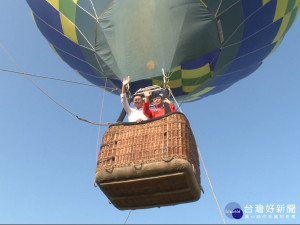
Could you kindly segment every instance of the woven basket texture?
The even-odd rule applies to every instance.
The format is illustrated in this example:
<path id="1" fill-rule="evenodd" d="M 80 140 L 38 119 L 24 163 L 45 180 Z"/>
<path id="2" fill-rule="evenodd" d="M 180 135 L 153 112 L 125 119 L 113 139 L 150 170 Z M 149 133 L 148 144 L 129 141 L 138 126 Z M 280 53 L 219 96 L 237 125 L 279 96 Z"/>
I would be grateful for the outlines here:
<path id="1" fill-rule="evenodd" d="M 196 143 L 189 123 L 186 117 L 180 113 L 173 113 L 169 115 L 153 121 L 140 124 L 125 124 L 111 126 L 105 133 L 103 136 L 102 143 L 97 163 L 98 164 L 97 169 L 98 170 L 102 167 L 123 167 L 133 164 L 148 163 L 165 160 L 167 161 L 176 158 L 189 160 L 188 161 L 195 166 L 196 174 L 200 175 L 198 153 Z"/>
<path id="2" fill-rule="evenodd" d="M 176 112 L 153 120 L 140 123 L 123 123 L 119 125 L 110 126 L 106 131 L 103 137 L 98 158 L 96 173 L 96 181 L 98 185 L 116 207 L 122 209 L 127 209 L 144 208 L 165 205 L 175 204 L 198 200 L 200 196 L 200 173 L 198 152 L 195 140 L 187 118 L 181 113 Z M 152 197 L 154 193 L 158 198 Z"/>

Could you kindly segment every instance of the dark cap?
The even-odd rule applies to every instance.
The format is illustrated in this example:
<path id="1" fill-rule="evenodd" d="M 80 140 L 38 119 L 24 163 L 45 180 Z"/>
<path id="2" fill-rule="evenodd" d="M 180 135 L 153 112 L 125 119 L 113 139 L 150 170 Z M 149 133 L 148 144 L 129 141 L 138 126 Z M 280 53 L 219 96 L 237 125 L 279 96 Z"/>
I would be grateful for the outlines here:
<path id="1" fill-rule="evenodd" d="M 163 93 L 161 91 L 157 91 L 153 93 L 153 98 L 155 98 L 159 97 L 163 98 Z"/>

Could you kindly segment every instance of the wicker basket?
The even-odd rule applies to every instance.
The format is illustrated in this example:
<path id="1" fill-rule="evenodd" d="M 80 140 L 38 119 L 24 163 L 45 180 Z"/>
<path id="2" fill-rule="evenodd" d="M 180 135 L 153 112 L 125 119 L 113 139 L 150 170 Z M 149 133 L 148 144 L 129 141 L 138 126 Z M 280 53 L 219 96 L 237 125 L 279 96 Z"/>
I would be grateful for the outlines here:
<path id="1" fill-rule="evenodd" d="M 200 198 L 201 187 L 200 176 L 199 161 L 196 143 L 188 121 L 182 113 L 172 113 L 162 117 L 140 123 L 123 123 L 119 125 L 110 126 L 108 130 L 104 134 L 98 160 L 95 178 L 96 183 L 114 205 L 120 209 L 135 209 L 177 204 L 194 201 Z"/>

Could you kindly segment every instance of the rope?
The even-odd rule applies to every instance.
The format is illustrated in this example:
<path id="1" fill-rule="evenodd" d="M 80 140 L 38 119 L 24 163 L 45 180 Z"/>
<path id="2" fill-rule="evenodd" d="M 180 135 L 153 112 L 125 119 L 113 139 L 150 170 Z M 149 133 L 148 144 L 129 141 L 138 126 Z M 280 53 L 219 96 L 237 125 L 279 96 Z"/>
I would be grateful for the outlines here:
<path id="1" fill-rule="evenodd" d="M 237 1 L 231 5 L 227 8 L 222 11 L 219 15 L 217 14 L 218 12 L 214 15 L 220 17 L 220 16 L 231 8 L 235 5 L 240 2 L 240 1 L 241 0 Z M 219 10 L 218 9 L 218 11 L 219 11 Z"/>
<path id="2" fill-rule="evenodd" d="M 90 4 L 91 4 L 95 15 L 94 19 L 98 22 L 97 20 L 97 16 L 96 9 L 95 8 L 92 0 L 90 0 Z M 78 2 L 77 4 L 79 5 Z"/>
<path id="3" fill-rule="evenodd" d="M 125 224 L 126 224 L 129 217 L 132 211 L 133 210 L 130 210 L 124 223 Z"/>
<path id="4" fill-rule="evenodd" d="M 226 224 L 226 221 L 225 220 L 221 209 L 216 196 L 214 190 L 210 179 L 207 172 L 204 162 L 203 158 L 200 151 L 199 147 L 197 147 L 198 152 L 203 166 L 205 172 L 209 183 L 211 189 L 215 200 L 219 211 L 222 219 L 223 223 Z"/>
<path id="5" fill-rule="evenodd" d="M 74 25 L 75 29 L 79 32 L 88 44 L 91 47 L 89 48 L 86 46 L 80 45 L 78 46 L 83 47 L 90 50 L 94 52 L 95 51 L 95 47 L 92 45 L 88 39 L 78 27 L 66 16 L 65 15 L 65 19 L 69 20 L 67 21 Z M 74 40 L 70 39 L 70 37 L 66 36 L 64 33 L 64 32 L 59 31 L 59 30 L 52 26 L 32 11 L 32 12 L 36 18 L 37 18 L 47 26 L 49 27 L 63 36 L 67 38 L 74 43 L 75 43 Z M 88 14 L 96 20 L 89 12 Z M 84 10 L 83 8 L 78 5 L 77 6 Z M 55 9 L 56 11 L 60 13 L 58 9 Z M 86 9 L 85 12 L 87 12 Z"/>
<path id="6" fill-rule="evenodd" d="M 83 7 L 77 2 L 76 5 L 77 3 L 77 7 L 78 7 L 90 16 L 96 20 L 96 17 L 94 16 Z M 95 15 L 96 13 L 94 7 L 94 6 L 91 0 L 90 0 L 90 4 L 91 4 L 94 10 Z"/>
<path id="7" fill-rule="evenodd" d="M 97 18 L 97 23 L 99 19 L 103 17 L 103 16 L 111 7 L 114 3 L 114 1 L 111 1 L 109 4 L 101 13 Z"/>
<path id="8" fill-rule="evenodd" d="M 26 73 L 24 72 L 24 73 L 20 72 L 12 70 L 4 69 L 0 68 L 0 71 L 12 73 L 25 75 L 23 74 L 25 73 L 27 76 L 28 76 L 40 78 L 54 80 L 64 82 L 76 84 L 85 85 L 85 86 L 98 87 L 98 86 L 92 84 L 84 83 L 68 80 L 52 77 L 40 75 L 30 73 Z"/>
<path id="9" fill-rule="evenodd" d="M 216 12 L 216 16 L 217 15 L 219 11 L 222 4 L 222 1 L 224 0 L 221 0 L 217 10 Z"/>
<path id="10" fill-rule="evenodd" d="M 96 55 L 96 53 L 95 55 L 97 62 L 98 63 L 101 70 L 101 71 L 88 62 L 81 59 L 74 55 L 70 52 L 65 51 L 57 46 L 56 46 L 52 43 L 53 46 L 57 49 L 66 54 L 67 54 L 75 59 L 83 62 L 87 64 L 92 68 L 101 74 L 103 74 L 103 69 Z M 81 45 L 77 45 L 79 46 L 87 49 L 90 50 L 95 53 L 95 48 L 93 46 L 88 40 L 87 38 L 78 27 L 74 24 L 74 25 L 76 29 L 82 36 L 87 42 L 90 46 L 91 48 L 86 47 L 88 46 Z M 37 15 L 35 13 L 36 18 L 38 18 L 47 26 L 51 28 L 62 35 L 69 39 L 71 40 L 69 41 L 75 42 L 72 40 L 63 33 L 62 33 L 58 30 L 53 27 Z M 113 82 L 111 82 L 110 81 L 111 85 L 112 85 L 117 86 L 113 84 Z M 99 22 L 97 21 L 96 21 L 94 22 Z M 71 20 L 70 22 L 72 23 Z"/>
<path id="11" fill-rule="evenodd" d="M 250 38 L 256 35 L 262 31 L 266 29 L 271 26 L 272 26 L 272 23 L 270 23 L 268 24 L 260 29 L 261 30 L 258 30 L 245 38 L 240 41 L 235 42 L 231 44 L 224 46 L 222 46 L 222 50 L 228 47 L 232 47 L 232 46 L 240 44 Z"/>
<path id="12" fill-rule="evenodd" d="M 52 43 L 51 43 L 55 48 L 56 51 L 59 50 L 64 53 L 72 57 L 77 60 L 81 61 L 87 64 L 96 71 L 100 73 L 101 75 L 105 75 L 104 72 L 103 68 L 99 60 L 98 59 L 95 48 L 89 41 L 88 39 L 80 29 L 71 21 L 67 18 L 67 20 L 75 26 L 75 28 L 81 35 L 86 41 L 88 43 L 89 47 L 84 45 L 80 45 L 80 44 L 74 42 L 74 40 L 73 40 L 68 37 L 62 32 L 58 30 L 54 27 L 49 24 L 44 20 L 38 16 L 38 15 L 33 12 L 33 13 L 35 16 L 37 18 L 47 26 L 60 34 L 76 44 L 81 47 L 89 50 L 93 52 L 94 52 L 96 60 L 99 66 L 100 70 L 88 62 L 83 60 L 75 55 L 74 56 L 71 52 L 65 51 Z M 77 6 L 87 13 L 89 15 L 94 19 L 96 23 L 99 23 L 98 18 L 96 18 L 90 13 L 81 6 L 78 3 Z M 109 81 L 110 85 L 111 85 L 117 88 L 117 87 L 113 82 Z M 111 1 L 113 2 L 109 5 L 113 4 L 114 1 Z M 92 3 L 93 9 L 94 7 L 94 5 Z M 92 0 L 90 0 L 91 4 L 92 2 Z M 97 78 L 101 78 L 103 77 L 99 77 Z M 94 11 L 96 14 L 95 10 Z M 97 25 L 96 28 L 97 30 Z M 113 77 L 116 78 L 118 77 Z"/>
<path id="13" fill-rule="evenodd" d="M 86 119 L 79 116 L 76 116 L 76 118 L 80 120 L 94 125 L 103 126 L 108 126 L 116 124 L 118 124 L 118 122 L 111 122 L 101 123 L 90 121 Z"/>
<path id="14" fill-rule="evenodd" d="M 183 113 L 181 108 L 173 94 L 170 87 L 168 87 L 168 89 L 177 106 L 181 113 Z"/>
<path id="15" fill-rule="evenodd" d="M 100 125 L 102 120 L 102 116 L 104 105 L 104 100 L 106 88 L 107 80 L 106 78 L 105 83 L 105 87 L 103 91 L 102 100 L 102 101 L 100 112 L 99 119 L 99 123 Z M 98 129 L 97 143 L 96 156 L 96 162 L 97 164 L 97 159 L 99 146 L 99 142 L 101 130 L 101 126 L 99 126 Z"/>
<path id="16" fill-rule="evenodd" d="M 0 47 L 3 51 L 8 57 L 10 60 L 17 68 L 20 72 L 19 73 L 23 74 L 26 78 L 27 79 L 39 90 L 45 95 L 52 101 L 57 105 L 70 114 L 78 119 L 89 123 L 94 124 L 101 126 L 106 126 L 114 123 L 102 123 L 104 124 L 92 122 L 81 117 L 77 115 L 68 109 L 58 102 L 45 91 L 34 82 L 21 68 L 16 62 L 14 59 L 7 50 L 2 44 L 0 41 Z"/>
<path id="17" fill-rule="evenodd" d="M 252 51 L 238 57 L 237 57 L 234 59 L 223 65 L 220 69 L 221 70 L 227 66 L 228 65 L 229 65 L 236 60 L 247 56 L 252 54 L 253 53 L 254 53 L 270 46 L 274 44 L 273 43 L 269 43 L 271 44 L 268 44 Z M 228 74 L 232 73 L 237 72 L 242 70 L 235 70 L 237 71 L 233 71 Z M 244 69 L 251 68 L 251 66 L 246 68 Z M 226 74 L 227 73 L 223 74 L 226 75 Z M 253 66 L 255 66 L 254 64 Z"/>
<path id="18" fill-rule="evenodd" d="M 177 101 L 174 95 L 173 94 L 171 89 L 169 85 L 168 85 L 170 77 L 172 76 L 172 72 L 170 75 L 166 75 L 163 67 L 162 69 L 164 84 L 164 88 L 166 88 L 170 91 L 169 92 L 174 100 L 177 106 L 181 113 L 183 113 L 180 107 L 180 106 Z"/>
<path id="19" fill-rule="evenodd" d="M 94 87 L 104 88 L 104 86 L 98 86 L 93 84 L 85 83 L 74 81 L 68 80 L 52 77 L 41 75 L 30 73 L 23 72 L 19 72 L 14 70 L 11 70 L 0 68 L 0 71 L 24 75 L 25 73 L 28 76 L 40 78 L 45 79 L 53 80 L 63 82 L 75 84 L 87 86 Z M 116 88 L 106 87 L 106 89 L 110 89 L 113 93 L 113 91 L 118 91 L 119 93 L 120 89 L 118 88 Z M 93 77 L 99 79 L 102 77 Z M 93 75 L 86 74 L 86 75 L 91 76 Z"/>
<path id="20" fill-rule="evenodd" d="M 222 49 L 224 45 L 225 47 L 225 44 L 229 43 L 228 42 L 234 35 L 238 30 L 245 22 L 246 21 L 250 18 L 256 13 L 264 7 L 262 6 L 258 8 L 253 12 L 238 25 L 237 27 L 231 34 L 227 39 L 222 45 Z"/>
<path id="21" fill-rule="evenodd" d="M 0 46 L 4 52 L 15 66 L 17 67 L 20 72 L 20 73 L 24 74 L 27 79 L 37 88 L 42 92 L 50 99 L 56 104 L 75 117 L 77 117 L 77 116 L 65 107 L 57 102 L 55 99 L 50 96 L 41 88 L 28 76 L 27 75 L 20 67 L 15 61 L 3 45 L 0 42 Z"/>
<path id="22" fill-rule="evenodd" d="M 65 51 L 52 43 L 51 43 L 55 48 L 56 51 L 57 49 L 66 54 L 72 57 L 77 60 L 81 61 L 87 64 L 92 68 L 98 72 L 103 75 L 104 71 L 102 66 L 98 59 L 95 48 L 94 47 L 89 41 L 87 38 L 78 27 L 77 27 L 75 23 L 74 25 L 76 29 L 86 41 L 90 46 L 92 48 L 86 47 L 88 46 L 80 45 L 78 43 L 78 46 L 85 48 L 94 52 L 96 60 L 99 66 L 100 70 L 99 69 L 95 67 L 87 61 L 85 61 L 78 57 L 74 55 L 70 52 Z M 67 38 L 71 41 L 74 42 L 73 40 L 72 40 L 63 33 L 62 33 L 58 30 L 49 24 L 41 18 L 38 15 L 34 14 L 36 18 L 40 19 L 44 24 L 62 35 Z M 116 85 L 112 82 L 110 82 L 110 84 L 116 87 Z M 98 19 L 97 21 L 95 17 L 95 22 L 98 22 Z M 72 21 L 69 22 L 73 23 Z M 90 15 L 92 16 L 91 13 Z M 76 42 L 75 44 L 77 44 Z M 99 78 L 101 78 L 100 76 Z M 105 76 L 104 78 L 106 78 Z M 96 28 L 97 30 L 97 27 Z"/>

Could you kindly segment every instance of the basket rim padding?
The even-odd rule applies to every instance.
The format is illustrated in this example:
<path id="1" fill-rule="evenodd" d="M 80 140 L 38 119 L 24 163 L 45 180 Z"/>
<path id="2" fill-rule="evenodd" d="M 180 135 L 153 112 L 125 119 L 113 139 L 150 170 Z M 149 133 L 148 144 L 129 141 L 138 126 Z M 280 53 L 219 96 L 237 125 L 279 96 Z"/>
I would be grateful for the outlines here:
<path id="1" fill-rule="evenodd" d="M 143 120 L 140 122 L 139 123 L 135 122 L 119 122 L 109 125 L 109 128 L 114 126 L 125 125 L 125 126 L 136 125 L 149 123 L 154 121 L 159 120 L 163 118 L 167 117 L 173 114 L 179 114 L 183 115 L 186 119 L 189 125 L 189 122 L 184 114 L 180 112 L 171 112 L 169 113 L 168 113 L 162 116 L 154 118 L 150 118 L 147 120 Z"/>
<path id="2" fill-rule="evenodd" d="M 162 161 L 158 161 L 150 163 L 142 163 L 138 165 L 131 164 L 130 166 L 122 167 L 113 167 L 113 166 L 105 168 L 101 168 L 96 172 L 95 176 L 95 180 L 97 184 L 108 182 L 119 181 L 130 179 L 134 179 L 155 176 L 168 174 L 176 172 L 181 172 L 183 171 L 192 177 L 196 179 L 195 177 L 194 170 L 191 165 L 190 161 L 183 159 L 173 159 L 168 162 Z M 197 182 L 199 186 L 201 185 Z"/>

